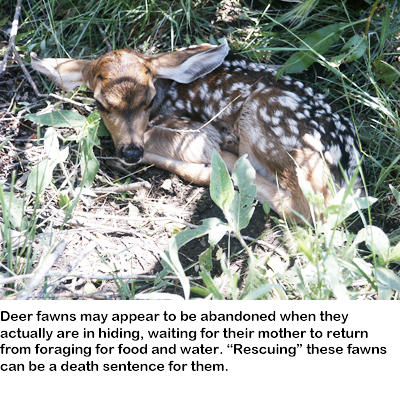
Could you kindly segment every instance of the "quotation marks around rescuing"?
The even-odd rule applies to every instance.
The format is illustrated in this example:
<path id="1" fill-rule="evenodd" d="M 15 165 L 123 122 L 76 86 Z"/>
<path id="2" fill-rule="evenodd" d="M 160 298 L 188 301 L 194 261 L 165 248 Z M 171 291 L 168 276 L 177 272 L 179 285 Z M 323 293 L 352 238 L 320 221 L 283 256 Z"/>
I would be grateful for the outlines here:
<path id="1" fill-rule="evenodd" d="M 286 354 L 292 357 L 296 356 L 296 351 L 302 348 L 302 344 L 298 344 L 295 346 L 284 347 L 279 345 L 273 346 L 245 346 L 241 344 L 227 344 L 228 349 L 232 349 L 234 355 L 241 354 L 241 355 L 248 354 L 272 355 Z"/>

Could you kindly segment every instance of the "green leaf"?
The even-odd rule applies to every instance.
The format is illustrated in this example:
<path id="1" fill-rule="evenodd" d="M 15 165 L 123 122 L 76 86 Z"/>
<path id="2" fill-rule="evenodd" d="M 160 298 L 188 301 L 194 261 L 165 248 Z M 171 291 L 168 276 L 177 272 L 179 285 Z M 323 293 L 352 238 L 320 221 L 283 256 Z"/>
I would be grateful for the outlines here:
<path id="1" fill-rule="evenodd" d="M 239 191 L 235 191 L 233 200 L 229 209 L 229 213 L 231 214 L 234 230 L 237 232 L 247 227 L 253 214 L 255 205 L 254 200 L 257 194 L 257 188 L 253 183 L 256 176 L 255 170 L 247 159 L 247 155 L 243 155 L 235 164 L 232 174 L 232 178 Z"/>
<path id="2" fill-rule="evenodd" d="M 271 208 L 268 202 L 266 200 L 263 204 L 263 209 L 266 215 L 269 215 Z"/>
<path id="3" fill-rule="evenodd" d="M 300 72 L 312 65 L 317 59 L 318 55 L 322 55 L 327 52 L 332 45 L 340 39 L 340 32 L 342 28 L 340 24 L 332 24 L 318 30 L 307 36 L 304 40 L 305 43 L 311 50 L 304 50 L 294 53 L 286 62 L 284 66 L 278 69 L 277 79 L 284 73 L 293 73 Z"/>
<path id="4" fill-rule="evenodd" d="M 333 229 L 341 223 L 349 216 L 355 212 L 367 208 L 376 202 L 378 200 L 376 198 L 368 196 L 369 197 L 355 197 L 348 192 L 344 189 L 341 189 L 335 196 L 332 201 L 332 204 L 327 209 L 326 225 Z"/>
<path id="5" fill-rule="evenodd" d="M 28 178 L 26 190 L 27 194 L 33 193 L 40 194 L 51 182 L 53 171 L 58 163 L 62 163 L 67 159 L 69 152 L 68 146 L 60 151 L 58 142 L 57 133 L 53 128 L 48 128 L 45 134 L 44 141 L 44 146 L 48 157 L 35 166 Z"/>
<path id="6" fill-rule="evenodd" d="M 186 229 L 175 236 L 174 240 L 175 239 L 179 248 L 181 247 L 193 239 L 202 237 L 207 234 L 211 235 L 215 235 L 215 232 L 218 231 L 217 237 L 223 237 L 222 233 L 230 230 L 228 226 L 220 220 L 216 218 L 210 218 L 204 220 L 202 224 L 198 228 L 192 229 Z M 211 244 L 214 245 L 214 243 Z"/>
<path id="7" fill-rule="evenodd" d="M 400 70 L 399 72 L 400 64 L 397 62 L 392 63 L 394 64 L 389 64 L 381 59 L 377 59 L 376 61 L 372 62 L 372 63 L 375 68 L 377 73 L 376 80 L 382 80 L 384 81 L 386 85 L 390 85 L 397 80 L 400 76 Z"/>
<path id="8" fill-rule="evenodd" d="M 398 264 L 400 264 L 400 241 L 395 247 L 391 248 L 389 258 L 389 262 L 394 262 Z"/>
<path id="9" fill-rule="evenodd" d="M 4 218 L 7 218 L 15 228 L 22 230 L 26 227 L 26 219 L 24 213 L 24 201 L 16 197 L 14 193 L 10 192 L 3 193 L 4 199 L 4 205 L 2 202 L 1 206 Z"/>
<path id="10" fill-rule="evenodd" d="M 400 192 L 396 189 L 390 184 L 389 183 L 389 188 L 390 188 L 395 198 L 398 205 L 400 206 Z"/>
<path id="11" fill-rule="evenodd" d="M 212 168 L 210 186 L 210 194 L 213 201 L 224 211 L 228 211 L 234 197 L 234 190 L 233 185 L 226 166 L 220 155 L 214 150 L 213 154 L 212 163 Z"/>
<path id="12" fill-rule="evenodd" d="M 340 267 L 336 259 L 331 255 L 325 254 L 325 257 L 323 259 L 323 264 L 326 270 L 325 278 L 328 282 L 333 292 L 338 300 L 349 300 L 347 289 L 345 284 L 340 279 L 341 275 L 340 271 Z"/>
<path id="13" fill-rule="evenodd" d="M 81 115 L 77 113 L 70 110 L 64 110 L 60 111 L 58 110 L 50 113 L 42 114 L 41 115 L 33 114 L 25 115 L 27 116 L 23 117 L 29 120 L 38 124 L 51 126 L 56 127 L 83 127 L 85 124 L 85 118 Z"/>
<path id="14" fill-rule="evenodd" d="M 355 244 L 365 241 L 367 247 L 377 255 L 381 264 L 385 265 L 388 263 L 389 259 L 390 242 L 386 234 L 379 228 L 375 226 L 368 226 L 360 230 L 356 237 L 354 241 Z"/>
<path id="15" fill-rule="evenodd" d="M 168 270 L 172 269 L 179 278 L 183 288 L 186 300 L 188 299 L 190 294 L 190 285 L 179 259 L 178 250 L 184 245 L 193 239 L 202 237 L 208 233 L 217 231 L 219 232 L 217 236 L 220 236 L 223 229 L 229 230 L 229 227 L 217 218 L 211 218 L 203 221 L 202 225 L 195 229 L 186 229 L 180 232 L 170 240 L 168 248 L 165 253 L 161 255 L 163 267 L 165 267 L 164 274 L 168 273 Z M 163 277 L 162 273 L 159 277 Z"/>
<path id="16" fill-rule="evenodd" d="M 46 131 L 44 138 L 44 149 L 49 159 L 54 160 L 58 158 L 59 152 L 59 145 L 58 134 L 56 130 L 52 128 L 48 128 Z"/>
<path id="17" fill-rule="evenodd" d="M 381 267 L 377 268 L 377 277 L 378 281 L 389 288 L 400 292 L 400 277 L 395 274 L 392 270 L 385 268 L 379 268 Z"/>
<path id="18" fill-rule="evenodd" d="M 59 204 L 60 208 L 67 212 L 71 207 L 70 199 L 69 199 L 68 195 L 61 193 L 59 195 Z"/>
<path id="19" fill-rule="evenodd" d="M 354 61 L 363 56 L 367 49 L 368 45 L 367 39 L 365 36 L 356 35 L 352 36 L 340 51 L 347 51 L 347 53 L 338 55 L 338 56 L 332 58 L 330 61 L 338 66 L 342 63 L 350 62 Z"/>
<path id="20" fill-rule="evenodd" d="M 100 165 L 100 164 L 95 155 L 93 149 L 94 145 L 99 146 L 100 142 L 97 136 L 99 124 L 98 115 L 95 113 L 91 113 L 87 119 L 85 126 L 83 130 L 84 137 L 82 141 L 83 143 L 83 155 L 81 159 L 81 165 L 82 183 L 84 187 L 89 187 L 92 185 Z"/>
<path id="21" fill-rule="evenodd" d="M 97 109 L 88 116 L 86 120 L 87 124 L 91 124 L 91 128 L 93 129 L 97 138 L 99 137 L 103 137 L 110 136 L 110 134 L 103 122 L 99 113 Z"/>
<path id="22" fill-rule="evenodd" d="M 47 187 L 50 183 L 52 178 L 53 171 L 56 165 L 57 165 L 57 161 L 51 160 L 47 158 L 35 166 L 32 171 L 28 178 L 26 189 L 27 194 L 33 193 L 38 194 L 42 193 Z"/>
<path id="23" fill-rule="evenodd" d="M 387 5 L 385 14 L 382 20 L 381 34 L 380 39 L 380 46 L 379 51 L 381 52 L 382 50 L 388 35 L 389 27 L 390 27 L 391 11 L 390 9 Z"/>
<path id="24" fill-rule="evenodd" d="M 214 296 L 217 300 L 223 300 L 223 296 L 222 295 L 217 288 L 214 283 L 211 276 L 210 276 L 208 272 L 204 271 L 200 271 L 199 274 L 203 280 L 203 281 L 206 286 Z"/>
<path id="25" fill-rule="evenodd" d="M 84 187 L 88 187 L 92 186 L 94 180 L 100 165 L 100 164 L 93 152 L 93 148 L 84 147 L 83 156 L 81 160 L 82 183 Z"/>
<path id="26" fill-rule="evenodd" d="M 166 252 L 161 254 L 162 264 L 166 267 L 172 269 L 179 279 L 183 289 L 185 299 L 188 300 L 190 296 L 190 283 L 179 260 L 178 252 L 179 246 L 177 245 L 176 236 L 170 240 L 168 248 Z"/>
<path id="27" fill-rule="evenodd" d="M 207 272 L 211 271 L 213 267 L 212 258 L 212 250 L 214 250 L 210 247 L 199 256 L 199 263 L 202 270 Z"/>
<path id="28" fill-rule="evenodd" d="M 257 299 L 265 297 L 273 288 L 277 286 L 278 285 L 272 284 L 265 284 L 263 285 L 262 285 L 258 288 L 252 291 L 243 298 L 243 300 L 257 300 Z"/>

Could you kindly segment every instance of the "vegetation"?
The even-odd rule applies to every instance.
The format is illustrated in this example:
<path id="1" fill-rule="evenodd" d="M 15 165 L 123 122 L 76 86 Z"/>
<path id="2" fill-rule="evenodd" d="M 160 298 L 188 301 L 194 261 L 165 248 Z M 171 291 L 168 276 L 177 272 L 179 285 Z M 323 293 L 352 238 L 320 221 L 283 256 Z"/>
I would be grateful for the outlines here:
<path id="1" fill-rule="evenodd" d="M 179 47 L 204 42 L 214 43 L 226 36 L 232 49 L 256 61 L 280 66 L 277 75 L 288 74 L 317 87 L 337 109 L 351 117 L 357 130 L 364 159 L 364 167 L 361 173 L 370 197 L 357 200 L 351 189 L 336 194 L 334 206 L 326 209 L 304 181 L 301 186 L 312 207 L 326 216 L 326 222 L 294 227 L 283 220 L 276 220 L 276 229 L 287 252 L 283 258 L 271 252 L 256 255 L 240 233 L 250 222 L 254 206 L 255 186 L 242 178 L 254 173 L 245 157 L 239 160 L 232 177 L 235 189 L 222 161 L 216 154 L 213 159 L 213 178 L 210 195 L 224 213 L 224 221 L 216 218 L 206 220 L 198 227 L 182 230 L 182 224 L 172 229 L 180 232 L 171 238 L 166 253 L 162 255 L 164 269 L 151 283 L 115 278 L 121 298 L 176 298 L 171 292 L 177 282 L 168 280 L 172 270 L 180 281 L 182 297 L 198 296 L 217 299 L 251 299 L 259 298 L 282 299 L 399 299 L 400 280 L 397 274 L 400 261 L 400 121 L 398 107 L 400 96 L 400 53 L 398 47 L 400 32 L 399 4 L 394 1 L 350 1 L 306 0 L 292 3 L 263 0 L 256 1 L 176 0 L 172 3 L 154 0 L 90 0 L 78 3 L 68 0 L 32 0 L 23 4 L 16 44 L 18 51 L 28 64 L 31 50 L 44 57 L 96 58 L 111 49 L 128 47 L 149 53 L 173 50 Z M 11 174 L 1 181 L 0 196 L 2 215 L 0 222 L 2 240 L 0 267 L 11 276 L 38 271 L 59 242 L 61 233 L 68 229 L 70 219 L 93 183 L 101 182 L 100 167 L 92 149 L 99 144 L 97 136 L 105 134 L 97 113 L 82 96 L 89 97 L 82 86 L 65 97 L 82 102 L 83 108 L 48 97 L 47 104 L 55 103 L 50 114 L 35 115 L 30 100 L 13 101 L 9 114 L 51 127 L 43 136 L 39 125 L 37 129 L 37 146 L 45 150 L 46 157 L 35 160 L 23 191 L 16 174 Z M 189 281 L 178 255 L 179 248 L 191 240 L 207 235 L 210 246 L 194 263 L 199 265 L 202 281 Z M 236 237 L 243 247 L 248 266 L 241 276 L 231 271 L 229 264 L 237 255 L 217 245 L 226 233 Z M 0 15 L 8 16 L 0 21 L 0 34 L 5 38 L 11 25 L 14 5 L 1 4 Z M 222 288 L 210 272 L 217 259 L 227 284 Z M 4 297 L 27 289 L 19 281 L 9 284 L 3 291 Z M 117 200 L 128 204 L 131 217 L 138 211 L 131 203 L 130 194 L 122 194 Z M 50 282 L 45 280 L 44 297 L 52 295 L 58 278 Z M 55 86 L 45 79 L 41 83 L 43 93 L 53 93 Z M 13 137 L 1 134 L 0 151 L 4 150 Z M 115 272 L 111 258 L 102 260 Z M 95 290 L 89 279 L 85 293 Z M 57 204 L 57 217 L 53 208 L 50 204 Z M 107 201 L 115 200 L 115 195 L 109 195 Z M 57 235 L 51 228 L 57 225 Z"/>

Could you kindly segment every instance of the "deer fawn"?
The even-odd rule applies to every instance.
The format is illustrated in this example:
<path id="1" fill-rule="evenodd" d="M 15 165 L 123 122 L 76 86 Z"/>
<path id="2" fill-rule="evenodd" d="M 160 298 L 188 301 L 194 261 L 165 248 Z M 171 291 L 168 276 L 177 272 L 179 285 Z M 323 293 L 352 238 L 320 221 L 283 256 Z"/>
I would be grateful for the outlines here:
<path id="1" fill-rule="evenodd" d="M 256 171 L 257 198 L 261 201 L 267 201 L 277 213 L 298 222 L 299 218 L 291 211 L 294 210 L 308 220 L 312 219 L 309 205 L 299 185 L 298 175 L 302 174 L 311 184 L 314 190 L 323 194 L 327 206 L 331 201 L 331 193 L 328 187 L 328 171 L 339 188 L 347 186 L 342 171 L 349 177 L 355 173 L 360 156 L 355 129 L 348 119 L 334 112 L 324 98 L 302 83 L 285 76 L 276 81 L 275 70 L 230 53 L 226 40 L 221 46 L 199 45 L 176 52 L 145 56 L 128 49 L 111 52 L 94 61 L 65 59 L 40 59 L 32 52 L 32 67 L 46 75 L 68 92 L 83 83 L 93 90 L 97 107 L 105 124 L 112 136 L 118 157 L 128 164 L 153 164 L 160 168 L 179 175 L 186 180 L 201 185 L 210 183 L 211 161 L 213 149 L 217 150 L 231 171 L 237 158 L 245 154 Z M 357 179 L 355 187 L 361 187 L 361 180 Z"/>

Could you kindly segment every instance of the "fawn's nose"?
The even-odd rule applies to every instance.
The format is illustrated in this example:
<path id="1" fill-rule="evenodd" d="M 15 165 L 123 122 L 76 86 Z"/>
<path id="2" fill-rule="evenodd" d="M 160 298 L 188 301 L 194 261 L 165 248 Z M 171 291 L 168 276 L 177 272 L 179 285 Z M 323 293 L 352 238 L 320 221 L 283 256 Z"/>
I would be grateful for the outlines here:
<path id="1" fill-rule="evenodd" d="M 138 163 L 142 160 L 143 156 L 143 147 L 141 146 L 137 146 L 133 144 L 131 144 L 122 149 L 121 154 L 121 158 L 125 163 L 130 164 L 134 164 Z"/>

